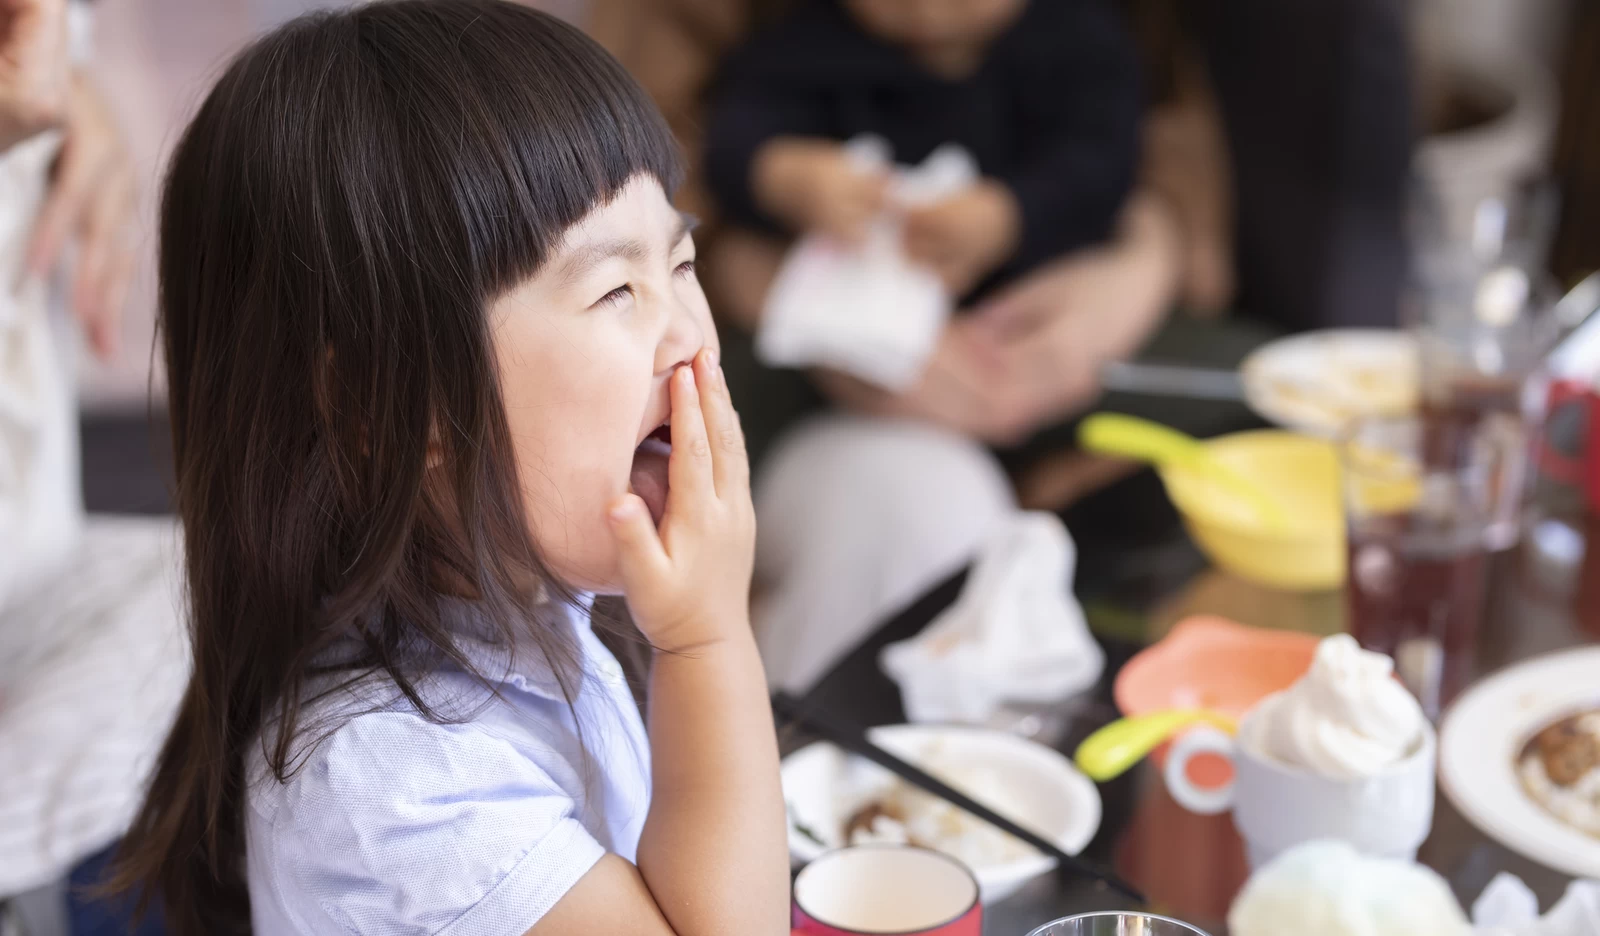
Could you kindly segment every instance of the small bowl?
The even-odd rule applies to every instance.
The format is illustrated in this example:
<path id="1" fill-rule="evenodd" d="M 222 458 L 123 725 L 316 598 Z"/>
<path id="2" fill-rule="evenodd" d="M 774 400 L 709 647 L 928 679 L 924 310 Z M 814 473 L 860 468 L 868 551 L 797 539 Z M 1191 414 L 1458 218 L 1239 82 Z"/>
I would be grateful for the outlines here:
<path id="1" fill-rule="evenodd" d="M 1244 579 L 1267 586 L 1298 592 L 1337 589 L 1344 581 L 1346 558 L 1337 451 L 1330 442 L 1284 431 L 1264 430 L 1227 435 L 1206 442 L 1208 449 L 1219 460 L 1255 482 L 1284 505 L 1292 520 L 1284 529 L 1274 529 L 1234 499 L 1217 491 L 1213 481 L 1203 475 L 1178 467 L 1161 468 L 1160 475 L 1192 538 L 1216 565 Z"/>
<path id="2" fill-rule="evenodd" d="M 1025 827 L 1050 840 L 1067 853 L 1076 854 L 1092 840 L 1101 822 L 1101 802 L 1096 786 L 1059 752 L 1015 735 L 975 727 L 934 725 L 893 725 L 870 729 L 869 738 L 886 750 L 920 767 L 935 750 L 941 759 L 991 767 L 1007 803 L 986 803 Z M 842 825 L 870 796 L 867 788 L 892 776 L 880 767 L 850 756 L 827 742 L 817 742 L 790 754 L 782 763 L 782 783 L 789 814 L 788 839 L 792 861 L 802 865 L 841 845 Z M 1055 860 L 1028 849 L 1028 854 L 1010 861 L 972 866 L 985 906 L 1004 899 L 1030 880 L 1055 868 Z M 982 791 L 969 791 L 982 802 Z M 816 839 L 801 831 L 803 825 Z"/>
<path id="3" fill-rule="evenodd" d="M 1206 708 L 1229 716 L 1237 721 L 1267 695 L 1286 689 L 1308 671 L 1320 640 L 1311 634 L 1249 627 L 1220 617 L 1198 615 L 1179 622 L 1165 638 L 1135 655 L 1120 671 L 1113 686 L 1115 702 L 1123 715 L 1131 716 L 1172 709 Z M 1167 745 L 1160 746 L 1152 755 L 1158 765 L 1164 763 Z"/>

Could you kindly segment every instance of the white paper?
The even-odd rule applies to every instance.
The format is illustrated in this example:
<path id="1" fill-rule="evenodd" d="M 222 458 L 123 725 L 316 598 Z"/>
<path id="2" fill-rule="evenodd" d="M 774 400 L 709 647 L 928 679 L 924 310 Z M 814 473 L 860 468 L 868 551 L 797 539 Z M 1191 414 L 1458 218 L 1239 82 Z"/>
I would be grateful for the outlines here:
<path id="1" fill-rule="evenodd" d="M 957 602 L 916 637 L 884 648 L 879 664 L 899 684 L 908 718 L 914 722 L 983 722 L 1007 701 L 1042 703 L 1056 702 L 1093 685 L 1103 669 L 1104 655 L 1088 631 L 1082 610 L 1071 593 L 1076 550 L 1060 519 L 1049 513 L 1025 512 L 1003 525 L 985 546 Z"/>
<path id="2" fill-rule="evenodd" d="M 1521 879 L 1508 873 L 1499 873 L 1488 885 L 1473 904 L 1471 916 L 1475 927 L 1493 932 L 1498 928 L 1515 926 L 1538 920 L 1539 914 L 1538 899 Z"/>
<path id="3" fill-rule="evenodd" d="M 1571 884 L 1562 899 L 1543 917 L 1539 917 L 1537 897 L 1518 877 L 1502 872 L 1493 879 L 1473 905 L 1472 916 L 1476 936 L 1597 936 L 1600 932 L 1600 881 L 1577 881 Z"/>

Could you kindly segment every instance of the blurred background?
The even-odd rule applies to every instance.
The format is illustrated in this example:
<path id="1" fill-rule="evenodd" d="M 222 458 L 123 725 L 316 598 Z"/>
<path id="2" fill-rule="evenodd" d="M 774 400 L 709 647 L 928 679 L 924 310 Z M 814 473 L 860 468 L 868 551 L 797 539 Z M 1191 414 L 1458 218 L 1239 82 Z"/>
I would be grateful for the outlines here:
<path id="1" fill-rule="evenodd" d="M 754 613 L 772 685 L 799 692 L 855 671 L 838 668 L 845 652 L 874 673 L 877 647 L 913 633 L 955 598 L 963 572 L 1019 510 L 1058 516 L 1077 544 L 1066 570 L 1109 665 L 1097 691 L 1103 716 L 1115 667 L 1186 611 L 1326 633 L 1343 627 L 1342 580 L 1272 584 L 1214 572 L 1155 473 L 1077 447 L 1081 416 L 1097 409 L 1150 419 L 1204 438 L 1265 426 L 1261 405 L 1246 406 L 1232 373 L 1254 349 L 1298 333 L 1351 327 L 1450 333 L 1441 297 L 1457 286 L 1470 290 L 1476 349 L 1489 325 L 1495 355 L 1541 354 L 1585 315 L 1546 328 L 1557 296 L 1600 267 L 1600 0 L 1111 0 L 1130 41 L 1132 71 L 1089 97 L 1136 101 L 1125 160 L 1107 169 L 1120 194 L 1089 233 L 985 277 L 946 277 L 958 309 L 1005 332 L 1039 331 L 1030 362 L 1042 375 L 1002 405 L 941 397 L 928 376 L 892 392 L 852 374 L 785 360 L 762 342 L 776 272 L 797 233 L 744 188 L 750 169 L 735 158 L 764 112 L 752 90 L 776 79 L 740 51 L 773 35 L 806 0 L 546 0 L 530 3 L 588 29 L 642 81 L 680 137 L 691 171 L 679 202 L 701 218 L 699 272 L 723 334 L 726 366 L 753 450 L 761 526 Z M 46 920 L 67 879 L 90 881 L 139 790 L 131 765 L 67 782 L 78 761 L 45 770 L 47 749 L 82 754 L 124 729 L 130 741 L 114 764 L 137 765 L 158 739 L 170 699 L 155 692 L 138 728 L 94 723 L 74 699 L 24 698 L 24 669 L 77 655 L 72 629 L 40 623 L 127 615 L 126 595 L 173 570 L 169 451 L 155 329 L 154 222 L 163 164 L 176 137 L 231 54 L 263 30 L 324 3 L 295 0 L 94 0 L 90 68 L 124 137 L 137 184 L 136 261 L 115 359 L 103 360 L 72 329 L 60 329 L 75 374 L 83 504 L 90 517 L 140 515 L 148 525 L 91 540 L 91 555 L 53 589 L 1 589 L 0 688 L 0 936 L 7 898 L 49 892 L 49 901 L 11 903 L 38 934 L 69 931 Z M 1243 865 L 1234 837 L 1175 871 L 1158 841 L 1177 808 L 1165 800 L 1150 813 L 1109 791 L 1107 828 L 1121 831 L 1123 870 L 1200 914 L 1219 914 L 1239 882 L 1196 882 L 1193 868 Z M 1475 544 L 1499 555 L 1531 528 L 1574 576 L 1592 529 L 1581 516 L 1555 531 L 1517 516 L 1509 537 Z M 107 688 L 106 699 L 182 682 L 182 637 L 131 686 Z M 1490 659 L 1501 662 L 1547 648 L 1544 637 L 1501 633 Z M 1506 321 L 1480 302 L 1503 268 L 1517 270 Z M 0 587 L 33 547 L 21 536 L 0 543 Z M 1591 347 L 1575 371 L 1579 396 L 1592 400 L 1600 359 Z M 59 808 L 72 795 L 96 818 L 68 835 Z M 86 611 L 61 596 L 100 587 L 111 610 Z M 143 610 L 139 626 L 177 634 L 171 610 Z M 147 642 L 137 626 L 101 648 L 110 658 Z M 1566 593 L 1553 604 L 1519 604 L 1518 621 L 1572 602 Z M 1596 498 L 1579 490 L 1562 509 L 1582 516 Z M 1503 329 L 1510 320 L 1540 324 L 1527 342 Z M 1203 850 L 1233 833 L 1190 828 Z M 1514 397 L 1541 366 L 1517 363 Z M 1580 627 L 1560 610 L 1556 646 Z M 151 565 L 122 560 L 160 540 Z M 1472 269 L 1437 268 L 1460 248 Z M 1581 472 L 1600 478 L 1600 460 L 1580 454 Z M 9 763 L 35 759 L 40 769 L 6 774 Z M 1540 431 L 1519 423 L 1515 445 Z M 897 700 L 874 718 L 903 716 Z M 932 146 L 897 157 L 919 163 Z M 71 933 L 97 932 L 75 917 Z"/>
<path id="2" fill-rule="evenodd" d="M 1561 185 L 1560 227 L 1549 259 L 1556 274 L 1567 279 L 1600 264 L 1600 141 L 1596 141 L 1595 4 L 1581 0 L 1360 0 L 1289 12 L 1266 2 L 1187 3 L 1134 0 L 1133 11 L 1154 90 L 1169 100 L 1180 94 L 1207 97 L 1209 127 L 1231 145 L 1231 173 L 1215 173 L 1217 191 L 1183 192 L 1231 225 L 1232 244 L 1208 245 L 1240 292 L 1209 282 L 1196 284 L 1207 300 L 1259 297 L 1264 316 L 1300 326 L 1382 320 L 1391 313 L 1398 280 L 1398 228 L 1404 192 L 1382 162 L 1415 153 L 1417 172 L 1460 180 L 1487 174 L 1507 183 L 1548 177 Z M 110 365 L 85 356 L 79 372 L 88 504 L 91 510 L 163 511 L 160 431 L 151 445 L 146 412 L 160 420 L 162 390 L 152 348 L 154 312 L 153 238 L 149 236 L 164 154 L 220 67 L 252 35 L 319 3 L 273 0 L 100 0 L 94 62 L 128 141 L 140 185 L 141 258 L 126 312 L 123 353 Z M 591 28 L 649 84 L 695 154 L 697 121 L 717 60 L 760 15 L 761 3 L 724 0 L 548 0 L 537 5 Z M 1205 136 L 1186 127 L 1165 136 L 1178 148 Z M 1283 179 L 1294 169 L 1272 163 L 1300 161 L 1305 180 Z"/>

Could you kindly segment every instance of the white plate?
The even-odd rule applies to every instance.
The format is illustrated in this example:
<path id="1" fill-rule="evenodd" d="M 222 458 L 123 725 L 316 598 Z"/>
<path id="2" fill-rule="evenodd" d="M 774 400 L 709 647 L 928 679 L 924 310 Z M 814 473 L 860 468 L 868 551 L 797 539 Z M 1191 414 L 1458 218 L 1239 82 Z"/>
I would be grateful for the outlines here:
<path id="1" fill-rule="evenodd" d="M 1587 647 L 1538 657 L 1498 673 L 1465 693 L 1446 714 L 1441 731 L 1439 777 L 1445 795 L 1472 824 L 1509 848 L 1561 872 L 1581 878 L 1600 878 L 1600 840 L 1569 826 L 1548 813 L 1525 793 L 1516 772 L 1516 760 L 1533 735 L 1559 718 L 1600 704 L 1600 647 Z"/>
<path id="2" fill-rule="evenodd" d="M 973 727 L 928 725 L 896 725 L 873 728 L 868 734 L 874 742 L 903 759 L 921 765 L 927 752 L 936 747 L 941 758 L 989 767 L 1004 785 L 1002 792 L 1013 808 L 1003 810 L 1011 819 L 1054 842 L 1068 854 L 1077 854 L 1093 839 L 1101 820 L 1101 802 L 1096 786 L 1059 752 L 1015 735 Z M 789 845 L 793 861 L 804 864 L 838 844 L 843 823 L 871 796 L 866 791 L 873 781 L 888 783 L 891 775 L 875 765 L 847 755 L 829 743 L 818 742 L 790 754 L 782 763 L 782 784 L 789 811 Z M 1027 881 L 1054 868 L 1056 860 L 1030 851 L 1027 857 L 973 868 L 986 905 L 1003 899 Z M 805 825 L 825 841 L 822 845 L 799 831 L 797 825 Z"/>
<path id="3" fill-rule="evenodd" d="M 1277 340 L 1255 350 L 1241 365 L 1240 374 L 1247 402 L 1262 417 L 1285 428 L 1333 439 L 1350 418 L 1405 413 L 1415 407 L 1418 391 L 1417 349 L 1414 340 L 1403 331 L 1371 329 L 1349 329 L 1312 332 Z"/>

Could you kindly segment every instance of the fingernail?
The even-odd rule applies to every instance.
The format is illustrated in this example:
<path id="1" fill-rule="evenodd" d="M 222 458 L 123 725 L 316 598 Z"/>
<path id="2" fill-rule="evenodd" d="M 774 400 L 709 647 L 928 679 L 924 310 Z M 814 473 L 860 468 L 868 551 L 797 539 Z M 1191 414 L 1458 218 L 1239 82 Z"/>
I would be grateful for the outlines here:
<path id="1" fill-rule="evenodd" d="M 695 384 L 695 377 L 693 367 L 680 367 L 680 372 L 683 376 L 680 378 L 687 386 L 692 388 Z"/>
<path id="2" fill-rule="evenodd" d="M 705 355 L 708 368 L 714 370 L 719 366 L 719 352 L 715 349 L 708 349 Z"/>

